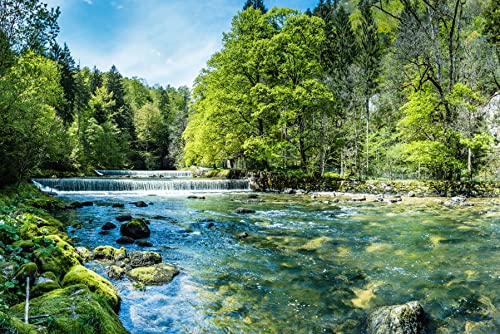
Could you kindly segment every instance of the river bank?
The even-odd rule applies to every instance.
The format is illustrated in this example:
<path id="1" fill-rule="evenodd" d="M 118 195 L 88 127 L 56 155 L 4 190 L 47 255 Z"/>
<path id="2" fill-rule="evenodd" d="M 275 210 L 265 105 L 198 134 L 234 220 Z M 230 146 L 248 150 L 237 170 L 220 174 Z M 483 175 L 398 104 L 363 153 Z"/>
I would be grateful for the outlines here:
<path id="1" fill-rule="evenodd" d="M 17 187 L 3 189 L 0 195 L 0 266 L 2 273 L 0 280 L 0 332 L 5 333 L 37 334 L 42 333 L 75 333 L 88 334 L 127 333 L 117 315 L 120 297 L 110 282 L 82 266 L 84 259 L 78 249 L 73 247 L 71 238 L 67 235 L 67 225 L 53 217 L 52 212 L 65 209 L 65 205 L 57 199 L 44 194 L 33 186 L 24 184 Z M 29 291 L 29 323 L 24 323 L 26 307 L 26 291 Z"/>

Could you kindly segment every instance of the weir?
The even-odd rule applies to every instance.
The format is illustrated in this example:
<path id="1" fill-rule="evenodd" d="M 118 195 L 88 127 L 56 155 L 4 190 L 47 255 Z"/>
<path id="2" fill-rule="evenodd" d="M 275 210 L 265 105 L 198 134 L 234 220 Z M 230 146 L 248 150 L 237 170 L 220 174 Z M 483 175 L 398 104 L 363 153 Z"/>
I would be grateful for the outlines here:
<path id="1" fill-rule="evenodd" d="M 146 170 L 95 170 L 96 174 L 100 176 L 112 176 L 145 177 L 151 177 L 174 178 L 183 178 L 192 177 L 192 171 L 163 170 L 152 171 Z"/>
<path id="2" fill-rule="evenodd" d="M 212 192 L 235 191 L 246 191 L 250 190 L 249 180 L 245 179 L 229 180 L 212 180 L 190 179 L 170 179 L 166 180 L 160 179 L 148 180 L 150 179 L 96 178 L 69 178 L 65 179 L 32 179 L 33 183 L 40 189 L 46 192 L 56 193 L 65 192 L 139 192 L 143 191 L 164 192 L 189 191 Z"/>

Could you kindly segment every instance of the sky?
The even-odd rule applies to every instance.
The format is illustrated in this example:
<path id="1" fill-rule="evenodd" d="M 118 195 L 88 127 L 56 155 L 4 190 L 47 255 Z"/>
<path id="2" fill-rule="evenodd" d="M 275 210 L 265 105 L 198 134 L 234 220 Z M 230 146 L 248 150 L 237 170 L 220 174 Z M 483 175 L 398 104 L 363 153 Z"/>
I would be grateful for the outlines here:
<path id="1" fill-rule="evenodd" d="M 222 33 L 230 30 L 232 17 L 242 9 L 245 0 L 43 0 L 52 7 L 60 6 L 61 12 L 59 20 L 60 32 L 58 41 L 61 45 L 66 41 L 77 64 L 91 68 L 95 65 L 102 71 L 107 71 L 114 64 L 123 76 L 143 78 L 151 86 L 158 84 L 164 86 L 170 85 L 174 87 L 185 86 L 192 87 L 193 82 L 212 54 L 221 49 Z M 289 7 L 303 11 L 316 6 L 318 0 L 264 0 L 266 7 Z"/>

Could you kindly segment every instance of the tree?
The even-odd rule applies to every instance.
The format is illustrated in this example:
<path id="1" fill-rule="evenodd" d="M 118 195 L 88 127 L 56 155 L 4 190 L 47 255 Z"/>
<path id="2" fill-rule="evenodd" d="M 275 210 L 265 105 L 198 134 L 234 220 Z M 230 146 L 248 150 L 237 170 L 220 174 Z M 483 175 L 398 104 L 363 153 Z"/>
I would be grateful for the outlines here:
<path id="1" fill-rule="evenodd" d="M 74 60 L 66 43 L 62 49 L 56 42 L 50 50 L 49 58 L 57 62 L 59 65 L 61 76 L 61 81 L 60 83 L 63 90 L 64 98 L 63 102 L 55 109 L 66 125 L 70 124 L 73 120 L 74 116 L 75 100 L 76 89 L 74 76 L 75 74 L 75 64 Z"/>
<path id="2" fill-rule="evenodd" d="M 368 3 L 362 2 L 360 7 L 361 13 L 361 17 L 360 24 L 357 31 L 357 36 L 359 40 L 358 54 L 356 59 L 360 70 L 361 79 L 362 84 L 361 93 L 363 101 L 363 108 L 365 116 L 365 164 L 366 176 L 369 172 L 369 136 L 370 114 L 370 101 L 377 89 L 380 70 L 381 50 L 378 38 L 378 34 L 376 25 L 372 15 L 371 8 Z"/>
<path id="3" fill-rule="evenodd" d="M 244 5 L 243 10 L 245 10 L 249 8 L 253 8 L 259 10 L 264 14 L 268 11 L 267 10 L 265 7 L 263 0 L 246 0 L 245 4 Z"/>
<path id="4" fill-rule="evenodd" d="M 48 48 L 54 44 L 59 31 L 57 20 L 60 14 L 59 8 L 51 9 L 45 4 L 38 0 L 0 0 L 0 69 L 4 70 L 16 61 L 12 58 L 12 52 L 19 54 L 27 50 L 32 50 L 42 55 Z"/>
<path id="5" fill-rule="evenodd" d="M 112 113 L 112 117 L 119 129 L 127 133 L 133 138 L 134 134 L 133 121 L 133 113 L 131 109 L 129 104 L 125 100 L 125 89 L 123 83 L 123 78 L 115 66 L 113 65 L 110 70 L 110 71 L 105 74 L 105 78 L 104 83 L 106 88 L 108 92 L 113 93 L 113 98 L 115 102 L 114 106 L 111 107 Z"/>
<path id="6" fill-rule="evenodd" d="M 268 168 L 272 166 L 300 166 L 303 170 L 314 169 L 319 157 L 318 145 L 317 118 L 320 108 L 320 101 L 331 98 L 326 87 L 319 79 L 322 71 L 319 53 L 324 37 L 323 22 L 316 17 L 312 17 L 287 9 L 274 9 L 264 15 L 260 11 L 249 9 L 233 18 L 233 30 L 224 36 L 224 48 L 209 61 L 210 69 L 199 77 L 195 90 L 195 103 L 184 137 L 186 141 L 186 162 L 210 164 L 230 160 L 234 162 L 240 159 Z"/>
<path id="7" fill-rule="evenodd" d="M 67 147 L 64 147 L 66 135 L 61 121 L 57 116 L 53 106 L 58 104 L 62 93 L 60 85 L 60 75 L 55 62 L 29 52 L 18 59 L 17 63 L 0 79 L 0 121 L 0 145 L 2 149 L 0 153 L 0 184 L 20 180 L 34 172 L 48 161 L 63 161 L 68 159 L 67 152 Z"/>

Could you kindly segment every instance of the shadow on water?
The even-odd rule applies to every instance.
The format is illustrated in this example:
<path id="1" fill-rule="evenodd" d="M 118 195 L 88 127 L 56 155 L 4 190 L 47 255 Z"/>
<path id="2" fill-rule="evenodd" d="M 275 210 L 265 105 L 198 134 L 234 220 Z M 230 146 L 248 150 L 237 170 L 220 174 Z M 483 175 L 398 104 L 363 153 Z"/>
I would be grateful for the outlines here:
<path id="1" fill-rule="evenodd" d="M 404 303 L 414 299 L 420 301 L 431 318 L 430 332 L 460 333 L 483 324 L 495 330 L 499 328 L 500 260 L 499 251 L 500 207 L 486 199 L 472 207 L 451 209 L 431 203 L 347 203 L 327 204 L 304 197 L 262 194 L 257 199 L 244 193 L 218 194 L 202 194 L 206 199 L 188 199 L 187 195 L 79 194 L 63 194 L 64 201 L 93 201 L 95 205 L 67 213 L 64 219 L 83 223 L 80 229 L 70 228 L 70 235 L 77 239 L 77 245 L 92 248 L 101 245 L 118 246 L 119 228 L 106 235 L 99 234 L 103 223 L 116 221 L 116 216 L 128 214 L 150 220 L 152 250 L 162 253 L 163 261 L 180 267 L 181 273 L 171 284 L 136 290 L 128 280 L 112 280 L 123 298 L 120 318 L 131 333 L 260 333 L 307 332 L 314 333 L 363 333 L 367 313 L 378 306 Z M 100 263 L 92 262 L 87 264 L 105 277 L 106 269 Z M 234 212 L 239 207 L 253 209 L 254 213 L 241 215 Z M 150 203 L 146 208 L 139 208 L 129 203 L 139 201 Z M 126 245 L 128 251 L 141 249 L 135 245 Z M 112 203 L 124 203 L 124 208 L 111 207 Z M 241 239 L 237 235 L 245 231 L 249 236 Z"/>

